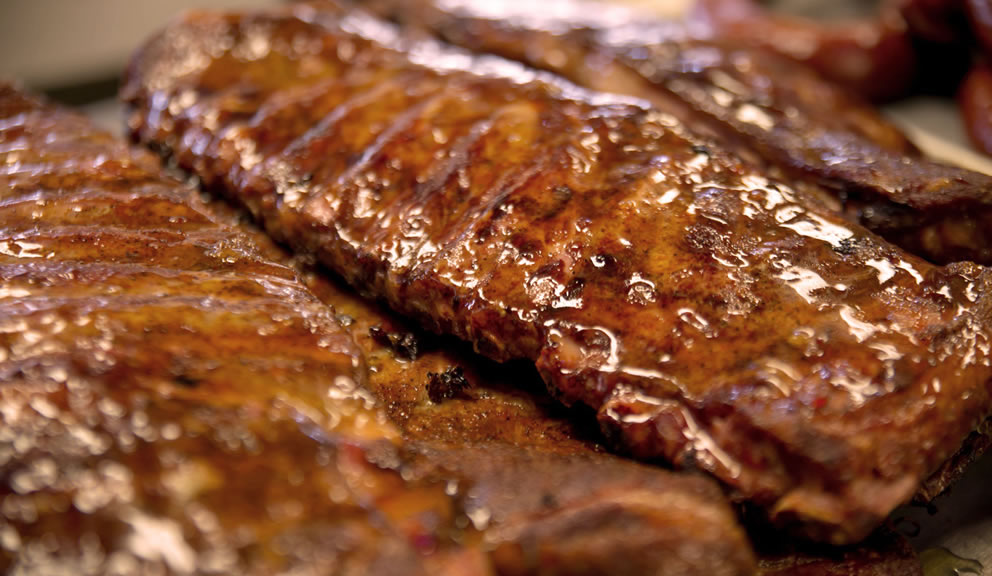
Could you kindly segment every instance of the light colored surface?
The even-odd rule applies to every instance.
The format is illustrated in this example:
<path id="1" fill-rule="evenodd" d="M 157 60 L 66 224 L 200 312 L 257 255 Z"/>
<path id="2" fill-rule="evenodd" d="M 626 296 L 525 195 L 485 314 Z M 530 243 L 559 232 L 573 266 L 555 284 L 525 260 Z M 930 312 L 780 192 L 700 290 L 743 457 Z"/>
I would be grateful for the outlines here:
<path id="1" fill-rule="evenodd" d="M 16 79 L 35 89 L 66 85 L 95 78 L 109 77 L 119 73 L 127 58 L 140 43 L 178 13 L 195 7 L 216 8 L 270 4 L 276 0 L 0 0 L 0 78 Z"/>
<path id="2" fill-rule="evenodd" d="M 902 127 L 920 148 L 935 158 L 974 170 L 992 174 L 992 159 L 985 155 L 975 151 L 970 147 L 958 109 L 952 100 L 933 97 L 914 97 L 889 106 L 884 110 L 890 118 Z"/>
<path id="3" fill-rule="evenodd" d="M 94 120 L 97 125 L 117 135 L 122 136 L 124 132 L 124 112 L 120 103 L 116 100 L 111 99 L 93 103 L 82 107 L 81 110 Z"/>

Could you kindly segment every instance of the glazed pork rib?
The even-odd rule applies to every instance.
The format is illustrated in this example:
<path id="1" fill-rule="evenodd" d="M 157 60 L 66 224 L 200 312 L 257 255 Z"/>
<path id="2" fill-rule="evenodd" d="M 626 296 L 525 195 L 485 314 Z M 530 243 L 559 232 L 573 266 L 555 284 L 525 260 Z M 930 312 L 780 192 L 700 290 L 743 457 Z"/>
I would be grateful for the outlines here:
<path id="1" fill-rule="evenodd" d="M 458 474 L 448 466 L 465 450 L 426 444 L 411 454 L 369 390 L 361 351 L 270 241 L 238 225 L 225 207 L 203 203 L 197 192 L 164 175 L 153 156 L 131 150 L 76 115 L 55 109 L 2 85 L 0 89 L 0 447 L 0 571 L 7 574 L 70 573 L 267 574 L 317 571 L 328 574 L 623 574 L 668 573 L 738 576 L 754 573 L 748 541 L 715 483 L 620 460 L 596 454 L 535 456 L 504 450 L 478 453 L 520 478 L 540 472 L 576 473 L 573 488 L 552 507 L 538 487 L 524 504 L 486 493 L 477 476 Z M 599 522 L 606 515 L 638 535 L 632 539 L 619 525 Z M 477 512 L 483 505 L 492 519 L 483 522 Z M 452 496 L 452 484 L 469 496 Z"/>
<path id="2" fill-rule="evenodd" d="M 564 573 L 575 574 L 601 565 L 603 574 L 651 574 L 658 556 L 675 558 L 679 551 L 670 544 L 685 538 L 665 536 L 674 531 L 685 533 L 685 525 L 658 525 L 665 518 L 650 511 L 669 508 L 668 500 L 653 491 L 670 473 L 658 467 L 642 465 L 606 453 L 599 438 L 580 416 L 562 408 L 547 393 L 534 367 L 525 362 L 498 364 L 474 354 L 465 343 L 425 334 L 376 304 L 362 298 L 327 273 L 304 274 L 308 287 L 342 317 L 370 366 L 367 388 L 377 398 L 415 453 L 413 469 L 420 475 L 455 483 L 470 515 L 487 522 L 487 542 L 497 550 L 491 556 L 508 559 L 511 566 L 527 565 L 521 559 L 531 557 L 554 558 Z M 747 526 L 758 553 L 758 574 L 765 576 L 836 576 L 842 574 L 889 576 L 923 576 L 920 560 L 905 539 L 883 528 L 863 543 L 849 548 L 807 547 L 763 526 Z M 718 550 L 716 541 L 706 541 L 709 552 L 729 563 L 740 550 L 729 543 L 727 550 Z M 592 526 L 598 527 L 595 538 L 588 537 Z"/>
<path id="3" fill-rule="evenodd" d="M 799 190 L 774 181 L 720 150 L 705 148 L 672 117 L 634 101 L 593 94 L 496 58 L 477 59 L 429 42 L 402 45 L 393 28 L 357 13 L 339 21 L 307 5 L 247 14 L 193 14 L 165 29 L 133 60 L 124 91 L 135 137 L 172 153 L 179 164 L 248 207 L 270 233 L 342 274 L 346 279 L 435 331 L 459 336 L 493 359 L 532 359 L 551 389 L 566 403 L 591 406 L 616 444 L 635 456 L 709 470 L 731 487 L 737 497 L 759 503 L 778 524 L 794 526 L 812 538 L 841 543 L 861 539 L 915 490 L 989 412 L 990 272 L 969 262 L 937 268 L 848 223 Z"/>
<path id="4" fill-rule="evenodd" d="M 80 560 L 102 548 L 117 566 L 185 573 L 224 568 L 266 574 L 280 565 L 248 560 L 251 547 L 265 549 L 268 509 L 290 511 L 302 501 L 313 510 L 274 537 L 296 543 L 284 565 L 374 574 L 417 573 L 420 560 L 400 535 L 373 526 L 377 514 L 396 521 L 398 508 L 451 515 L 445 495 L 429 483 L 405 482 L 364 462 L 362 444 L 396 436 L 372 409 L 351 407 L 352 413 L 372 418 L 368 431 L 343 425 L 332 429 L 346 440 L 315 442 L 298 430 L 300 413 L 270 396 L 291 391 L 286 385 L 265 391 L 266 376 L 285 384 L 290 376 L 281 370 L 239 372 L 239 389 L 230 388 L 231 363 L 215 357 L 207 378 L 197 374 L 198 359 L 168 350 L 154 360 L 176 362 L 163 377 L 138 382 L 128 375 L 149 365 L 149 352 L 167 341 L 154 330 L 139 343 L 117 330 L 107 365 L 129 358 L 130 367 L 112 369 L 114 385 L 105 386 L 85 363 L 94 360 L 72 328 L 63 339 L 45 338 L 42 347 L 65 346 L 66 357 L 38 360 L 32 366 L 18 340 L 19 364 L 3 363 L 4 426 L 32 449 L 7 461 L 2 569 L 12 574 L 79 566 Z M 410 401 L 423 393 L 410 379 L 423 383 L 430 370 L 442 371 L 452 359 L 469 368 L 474 358 L 435 350 L 408 362 L 396 360 L 367 336 L 372 325 L 393 329 L 388 316 L 316 277 L 309 280 L 317 295 L 347 315 L 375 369 L 367 384 L 417 447 L 404 475 L 455 483 L 472 519 L 486 511 L 484 534 L 493 568 L 501 573 L 634 574 L 678 571 L 713 575 L 751 573 L 748 549 L 716 491 L 706 483 L 610 457 L 576 436 L 567 420 L 550 417 L 520 392 L 480 387 L 471 402 Z M 35 291 L 34 307 L 56 286 L 50 273 L 110 271 L 92 291 L 116 295 L 90 312 L 95 322 L 108 322 L 108 311 L 134 297 L 141 277 L 146 289 L 158 281 L 157 299 L 203 294 L 230 303 L 236 291 L 209 284 L 223 279 L 243 291 L 254 282 L 277 282 L 291 302 L 299 302 L 327 328 L 327 317 L 294 282 L 292 271 L 270 261 L 264 240 L 227 227 L 216 209 L 156 173 L 150 158 L 132 157 L 131 177 L 97 157 L 130 158 L 132 154 L 72 115 L 54 112 L 5 90 L 0 96 L 5 166 L 28 161 L 3 175 L 4 222 L 22 222 L 23 210 L 33 210 L 32 225 L 49 229 L 58 224 L 150 231 L 161 220 L 177 233 L 212 232 L 238 249 L 218 251 L 222 260 L 189 259 L 194 272 L 147 264 L 150 252 L 133 252 L 125 264 L 97 251 L 41 264 L 24 255 L 20 263 L 4 262 L 5 305 L 28 304 L 26 290 Z M 328 372 L 363 381 L 351 360 L 355 352 L 333 325 L 316 335 L 333 338 L 343 353 L 324 356 Z M 232 338 L 234 313 L 218 303 L 182 316 L 188 332 L 199 314 L 212 314 L 216 331 Z M 155 542 L 145 531 L 170 526 L 175 521 L 186 540 L 171 540 L 172 549 L 142 548 Z M 894 566 L 911 575 L 914 558 L 886 548 L 880 559 L 866 565 Z M 478 574 L 488 566 L 460 558 L 433 562 L 456 573 Z M 36 178 L 67 183 L 72 190 L 31 194 Z M 72 498 L 71 511 L 45 510 L 32 522 L 22 516 L 63 498 Z M 335 540 L 324 556 L 304 556 L 308 541 Z M 239 340 L 239 362 L 266 336 L 254 334 Z M 328 503 L 318 490 L 346 490 L 348 502 Z M 57 552 L 39 556 L 37 544 L 54 536 L 60 545 Z M 198 535 L 202 521 L 215 514 L 218 527 Z M 162 326 L 151 308 L 144 308 L 145 326 Z M 251 535 L 235 546 L 222 531 Z M 296 473 L 308 478 L 302 485 L 279 481 Z M 270 321 L 253 317 L 260 332 L 269 332 Z M 98 572 L 112 571 L 109 563 L 87 565 Z M 122 527 L 132 544 L 114 541 Z M 57 476 L 43 487 L 52 462 Z M 249 415 L 272 403 L 264 418 Z M 145 182 L 136 188 L 134 179 L 145 168 Z M 255 300 L 265 311 L 279 302 Z M 77 312 L 63 301 L 58 314 Z M 191 286 L 164 281 L 173 274 Z M 156 246 L 159 254 L 173 251 L 169 244 Z M 285 328 L 274 333 L 286 339 L 293 331 Z M 331 408 L 346 408 L 348 401 L 339 399 Z M 325 407 L 308 406 L 311 418 Z M 318 416 L 306 426 L 323 428 Z M 235 435 L 243 445 L 226 444 Z M 64 368 L 83 361 L 82 369 Z M 370 493 L 354 493 L 363 484 Z"/>
<path id="5" fill-rule="evenodd" d="M 674 116 L 698 133 L 708 134 L 743 157 L 833 191 L 853 218 L 902 247 L 938 263 L 966 260 L 992 264 L 992 177 L 924 159 L 899 130 L 868 105 L 783 56 L 722 41 L 681 22 L 656 20 L 631 10 L 580 0 L 551 0 L 538 7 L 527 0 L 484 1 L 470 0 L 370 0 L 364 3 L 410 27 L 424 28 L 455 44 L 474 51 L 490 52 L 560 74 L 587 88 L 641 97 Z M 323 9 L 340 10 L 335 4 L 327 2 Z"/>
<path id="6" fill-rule="evenodd" d="M 934 163 L 922 157 L 905 135 L 873 108 L 793 62 L 774 54 L 713 39 L 693 25 L 676 21 L 661 21 L 624 7 L 579 0 L 552 0 L 537 7 L 526 1 L 479 2 L 472 0 L 363 0 L 360 5 L 400 23 L 408 31 L 419 30 L 473 51 L 492 53 L 560 74 L 587 88 L 641 97 L 678 118 L 684 125 L 777 176 L 791 175 L 795 184 L 821 196 L 835 194 L 844 202 L 835 208 L 906 249 L 937 262 L 971 260 L 988 265 L 992 260 L 990 181 L 987 176 Z M 927 502 L 943 492 L 990 445 L 989 434 L 976 432 L 963 449 L 927 481 L 916 499 Z M 346 3 L 322 0 L 321 10 L 342 13 L 349 9 Z"/>
<path id="7" fill-rule="evenodd" d="M 226 224 L 199 200 L 196 192 L 161 174 L 156 157 L 135 152 L 75 114 L 58 111 L 0 85 L 0 420 L 1 570 L 6 574 L 73 573 L 269 574 L 308 566 L 347 573 L 394 574 L 396 564 L 409 565 L 409 573 L 426 573 L 415 547 L 376 510 L 377 491 L 391 486 L 411 499 L 445 501 L 438 487 L 403 486 L 399 474 L 367 463 L 366 451 L 388 449 L 399 438 L 395 430 L 359 391 L 366 374 L 358 350 L 324 305 L 303 286 L 293 269 L 273 260 L 274 249 Z"/>

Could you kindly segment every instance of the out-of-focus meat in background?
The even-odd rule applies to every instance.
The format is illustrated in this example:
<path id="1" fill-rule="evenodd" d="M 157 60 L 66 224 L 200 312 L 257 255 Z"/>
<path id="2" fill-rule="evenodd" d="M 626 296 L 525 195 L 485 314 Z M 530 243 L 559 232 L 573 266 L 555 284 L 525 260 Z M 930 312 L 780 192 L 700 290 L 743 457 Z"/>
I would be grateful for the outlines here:
<path id="1" fill-rule="evenodd" d="M 49 90 L 113 80 L 118 77 L 130 54 L 153 32 L 163 26 L 168 19 L 185 10 L 193 8 L 219 9 L 274 4 L 275 0 L 1 0 L 0 5 L 0 76 L 18 80 L 35 90 Z"/>

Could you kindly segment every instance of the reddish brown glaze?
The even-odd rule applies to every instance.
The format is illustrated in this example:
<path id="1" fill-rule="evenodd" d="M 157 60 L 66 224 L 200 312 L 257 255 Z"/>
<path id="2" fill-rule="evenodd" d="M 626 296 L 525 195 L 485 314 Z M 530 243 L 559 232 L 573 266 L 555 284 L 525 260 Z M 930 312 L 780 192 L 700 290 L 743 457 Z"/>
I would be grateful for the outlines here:
<path id="1" fill-rule="evenodd" d="M 545 380 L 563 402 L 592 406 L 614 441 L 635 456 L 708 469 L 733 488 L 737 497 L 757 502 L 779 523 L 797 526 L 812 538 L 841 542 L 861 539 L 921 484 L 989 412 L 989 332 L 991 273 L 971 263 L 936 268 L 847 223 L 807 196 L 716 150 L 706 150 L 671 116 L 615 97 L 591 94 L 493 58 L 478 60 L 427 42 L 392 51 L 393 29 L 357 13 L 340 24 L 305 5 L 274 12 L 221 16 L 197 13 L 167 28 L 132 62 L 124 94 L 135 110 L 130 122 L 136 137 L 172 151 L 178 163 L 242 202 L 271 232 L 437 332 L 454 333 L 494 359 L 526 358 L 536 362 Z"/>
<path id="2" fill-rule="evenodd" d="M 305 276 L 310 288 L 338 312 L 369 362 L 368 388 L 399 427 L 413 452 L 411 470 L 418 477 L 445 482 L 474 526 L 480 528 L 493 565 L 500 574 L 708 574 L 750 574 L 754 568 L 746 537 L 723 505 L 725 499 L 716 486 L 697 476 L 678 475 L 657 467 L 639 464 L 605 453 L 594 430 L 583 430 L 580 415 L 569 413 L 549 397 L 534 367 L 524 362 L 498 364 L 474 354 L 468 346 L 454 339 L 425 335 L 377 305 L 363 299 L 326 274 L 310 273 Z M 431 373 L 442 373 L 460 368 L 469 387 L 456 397 L 437 402 L 430 400 L 427 388 Z M 371 334 L 376 331 L 404 336 L 404 341 L 415 343 L 416 355 L 400 354 Z"/>
<path id="3" fill-rule="evenodd" d="M 578 415 L 567 413 L 547 395 L 534 367 L 521 362 L 502 365 L 483 359 L 457 340 L 426 335 L 320 273 L 306 274 L 307 285 L 339 314 L 368 360 L 370 370 L 367 387 L 399 427 L 413 453 L 406 473 L 425 479 L 445 482 L 474 527 L 480 528 L 492 564 L 500 574 L 649 574 L 653 573 L 748 574 L 754 569 L 745 534 L 724 506 L 724 497 L 714 485 L 701 479 L 623 460 L 600 449 L 595 433 L 577 426 Z M 440 373 L 460 368 L 469 387 L 459 396 L 438 402 L 430 400 L 427 388 L 431 373 Z M 400 354 L 371 334 L 376 331 L 403 336 L 418 352 Z"/>
<path id="4" fill-rule="evenodd" d="M 319 572 L 329 574 L 619 574 L 672 573 L 741 576 L 754 572 L 748 541 L 716 485 L 708 480 L 611 460 L 606 469 L 625 471 L 624 485 L 600 472 L 602 456 L 531 455 L 508 449 L 471 452 L 505 475 L 495 482 L 471 469 L 461 474 L 450 463 L 466 461 L 468 448 L 419 443 L 411 454 L 369 390 L 360 351 L 270 242 L 236 227 L 228 210 L 201 202 L 196 192 L 163 175 L 154 158 L 132 151 L 71 113 L 57 112 L 4 88 L 0 90 L 0 300 L 0 480 L 0 568 L 6 573 L 186 574 Z M 550 485 L 522 493 L 522 483 L 550 470 L 576 473 L 556 506 L 541 501 Z M 375 382 L 400 372 L 378 369 Z M 611 513 L 616 525 L 599 522 Z"/>
<path id="5" fill-rule="evenodd" d="M 691 131 L 711 138 L 772 174 L 780 170 L 809 183 L 802 186 L 835 194 L 851 217 L 910 251 L 938 263 L 966 260 L 992 264 L 992 177 L 924 160 L 900 131 L 845 90 L 821 80 L 808 69 L 769 52 L 748 48 L 727 40 L 707 38 L 709 32 L 675 22 L 658 22 L 621 9 L 573 0 L 554 0 L 536 12 L 528 1 L 477 2 L 470 0 L 371 0 L 372 7 L 410 25 L 428 28 L 448 41 L 473 50 L 494 53 L 558 73 L 588 88 L 637 96 L 679 119 Z"/>
<path id="6" fill-rule="evenodd" d="M 340 315 L 369 364 L 368 388 L 407 440 L 420 444 L 481 445 L 493 442 L 532 448 L 563 455 L 598 454 L 604 452 L 599 445 L 600 437 L 595 425 L 583 420 L 583 414 L 574 414 L 548 396 L 546 389 L 532 363 L 526 362 L 497 363 L 475 354 L 469 345 L 450 337 L 439 337 L 425 333 L 376 304 L 358 296 L 341 282 L 324 274 L 311 272 L 304 277 L 312 291 Z M 430 400 L 427 388 L 431 373 L 439 374 L 459 367 L 469 385 L 458 397 L 436 402 Z M 373 336 L 374 329 L 405 336 L 416 342 L 417 354 L 412 359 L 400 354 Z"/>
<path id="7" fill-rule="evenodd" d="M 398 434 L 360 386 L 365 375 L 358 351 L 324 306 L 302 284 L 293 269 L 274 260 L 275 249 L 231 227 L 200 202 L 195 191 L 163 175 L 154 156 L 133 152 L 77 115 L 53 110 L 0 86 L 0 403 L 0 496 L 0 569 L 8 574 L 269 573 L 308 569 L 339 573 L 421 574 L 425 559 L 413 543 L 443 537 L 438 527 L 451 520 L 455 507 L 439 485 L 406 483 L 396 472 L 368 463 L 368 453 L 394 453 Z M 386 515 L 379 506 L 384 494 L 420 507 L 419 513 Z"/>
<path id="8" fill-rule="evenodd" d="M 454 492 L 464 499 L 466 509 L 486 525 L 486 539 L 505 569 L 526 564 L 526 558 L 545 557 L 572 574 L 597 568 L 608 574 L 651 574 L 660 558 L 677 558 L 693 554 L 693 546 L 672 546 L 687 534 L 696 534 L 698 548 L 707 533 L 724 544 L 733 543 L 734 533 L 718 535 L 711 529 L 703 532 L 686 523 L 686 514 L 673 514 L 670 498 L 658 496 L 672 490 L 668 472 L 656 467 L 638 466 L 602 452 L 596 435 L 577 426 L 584 416 L 560 409 L 548 396 L 534 368 L 523 363 L 496 364 L 472 353 L 464 343 L 422 334 L 379 307 L 362 299 L 325 275 L 307 274 L 308 285 L 343 318 L 371 366 L 368 387 L 417 450 L 414 468 L 424 475 L 456 482 Z M 801 567 L 805 576 L 864 574 L 918 576 L 922 566 L 905 540 L 884 531 L 854 548 L 798 547 L 784 535 L 765 529 L 754 529 L 752 535 L 762 553 L 758 558 L 759 574 L 789 574 L 789 569 Z M 469 386 L 461 396 L 438 403 L 430 400 L 426 389 L 432 373 L 445 373 L 453 368 L 461 369 Z M 404 341 L 416 342 L 418 352 L 414 358 L 398 357 L 394 350 L 369 334 L 376 330 L 404 336 Z M 737 549 L 718 550 L 719 542 L 706 542 L 710 556 L 728 562 L 740 557 Z M 718 564 L 711 568 L 714 574 L 726 568 Z"/>
<path id="9" fill-rule="evenodd" d="M 681 574 L 752 575 L 754 562 L 743 529 L 725 530 L 733 521 L 721 503 L 724 497 L 717 487 L 690 476 L 679 477 L 667 472 L 602 454 L 567 454 L 489 442 L 482 444 L 437 445 L 432 443 L 416 444 L 426 478 L 446 479 L 461 490 L 462 502 L 474 526 L 484 531 L 484 542 L 496 567 L 504 574 L 595 575 Z M 453 483 L 452 479 L 461 479 L 465 485 Z"/>
<path id="10" fill-rule="evenodd" d="M 392 0 L 367 0 L 369 8 L 413 26 L 419 26 L 442 36 L 446 40 L 473 50 L 495 53 L 564 75 L 590 88 L 624 93 L 648 99 L 674 97 L 695 104 L 678 86 L 659 95 L 643 83 L 664 85 L 679 78 L 717 92 L 727 110 L 717 118 L 721 123 L 730 123 L 740 107 L 750 103 L 776 119 L 775 123 L 797 134 L 813 130 L 859 138 L 881 148 L 906 153 L 915 153 L 915 148 L 898 129 L 845 89 L 818 79 L 809 69 L 767 51 L 751 49 L 740 42 L 720 37 L 696 22 L 665 21 L 633 11 L 583 0 L 552 0 L 541 10 L 532 10 L 521 0 L 482 3 L 471 0 L 416 0 L 406 3 Z M 328 0 L 323 9 L 341 10 L 340 6 Z M 675 51 L 689 52 L 680 57 Z M 795 113 L 785 114 L 790 107 Z"/>

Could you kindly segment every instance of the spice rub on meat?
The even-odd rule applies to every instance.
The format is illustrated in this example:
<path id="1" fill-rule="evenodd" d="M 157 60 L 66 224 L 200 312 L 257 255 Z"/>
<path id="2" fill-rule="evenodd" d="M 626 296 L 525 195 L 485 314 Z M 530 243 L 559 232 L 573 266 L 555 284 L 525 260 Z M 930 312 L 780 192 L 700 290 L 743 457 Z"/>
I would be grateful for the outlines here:
<path id="1" fill-rule="evenodd" d="M 360 3 L 402 22 L 406 27 L 424 29 L 467 49 L 501 55 L 562 75 L 587 88 L 638 96 L 746 159 L 772 171 L 784 171 L 800 183 L 833 195 L 852 219 L 910 251 L 940 264 L 964 259 L 992 265 L 992 177 L 926 159 L 898 129 L 873 108 L 843 88 L 821 79 L 815 72 L 780 55 L 713 35 L 711 30 L 682 21 L 665 21 L 624 7 L 585 0 L 547 0 L 539 8 L 527 0 L 482 1 L 472 0 L 370 0 Z M 323 10 L 342 11 L 338 3 L 323 2 Z"/>
<path id="2" fill-rule="evenodd" d="M 692 543 L 684 542 L 685 533 L 701 534 L 680 515 L 670 515 L 672 499 L 663 495 L 674 488 L 670 472 L 657 466 L 639 465 L 605 452 L 601 438 L 583 416 L 561 406 L 548 395 L 536 369 L 524 361 L 498 364 L 474 354 L 466 343 L 430 336 L 413 359 L 396 353 L 390 342 L 376 337 L 370 327 L 414 341 L 425 340 L 405 322 L 377 304 L 361 298 L 331 274 L 311 272 L 303 275 L 314 293 L 348 319 L 348 326 L 370 367 L 367 389 L 378 399 L 415 453 L 412 468 L 425 477 L 443 478 L 463 502 L 472 519 L 486 525 L 486 541 L 509 572 L 521 573 L 529 558 L 553 559 L 566 575 L 601 569 L 604 574 L 651 574 L 660 559 L 671 559 L 666 566 L 675 569 L 680 557 L 691 557 L 702 545 L 716 561 L 710 567 L 712 575 L 742 562 L 733 531 L 722 534 L 726 548 L 721 550 L 715 534 Z M 841 548 L 800 544 L 745 515 L 743 522 L 757 550 L 758 575 L 794 574 L 799 569 L 804 576 L 833 576 L 838 574 L 923 576 L 920 561 L 905 539 L 883 528 L 859 545 Z M 438 375 L 448 374 L 468 388 L 465 393 L 435 403 L 426 384 Z"/>
<path id="3" fill-rule="evenodd" d="M 405 483 L 397 471 L 370 463 L 369 455 L 395 452 L 399 434 L 361 389 L 366 370 L 354 342 L 266 239 L 240 231 L 201 200 L 197 192 L 163 173 L 155 156 L 135 150 L 77 116 L 0 85 L 0 379 L 0 492 L 2 496 L 0 568 L 6 574 L 73 573 L 267 574 L 303 568 L 394 575 L 397 563 L 410 574 L 429 574 L 415 541 L 443 537 L 404 513 L 389 515 L 380 506 L 384 491 L 436 513 L 440 525 L 456 510 L 439 485 Z"/>
<path id="4" fill-rule="evenodd" d="M 707 149 L 672 116 L 635 101 L 594 94 L 496 58 L 478 58 L 429 42 L 404 42 L 393 27 L 357 13 L 340 19 L 305 5 L 238 15 L 196 13 L 172 25 L 147 45 L 130 66 L 123 95 L 135 110 L 129 122 L 135 137 L 173 153 L 179 164 L 246 206 L 271 234 L 342 274 L 347 280 L 436 331 L 457 334 L 494 359 L 530 358 L 559 399 L 592 407 L 615 444 L 635 456 L 703 467 L 723 480 L 738 497 L 760 504 L 775 521 L 832 543 L 859 540 L 906 500 L 989 412 L 989 331 L 991 274 L 973 263 L 932 266 L 836 215 L 802 190 L 774 180 L 724 150 Z"/>
<path id="5" fill-rule="evenodd" d="M 647 506 L 614 498 L 607 492 L 580 484 L 552 521 L 546 508 L 507 507 L 497 499 L 482 500 L 502 521 L 473 525 L 468 508 L 449 488 L 452 482 L 469 491 L 473 477 L 456 476 L 444 463 L 457 457 L 446 449 L 412 450 L 370 391 L 362 352 L 271 241 L 242 225 L 221 205 L 204 203 L 197 191 L 164 174 L 155 157 L 129 147 L 80 118 L 0 85 L 0 419 L 0 571 L 9 574 L 66 573 L 109 574 L 246 574 L 305 573 L 392 575 L 576 574 L 567 560 L 589 560 L 585 574 L 672 573 L 743 576 L 754 572 L 753 554 L 719 488 L 710 480 L 622 462 L 648 478 L 625 483 L 659 499 Z M 617 526 L 596 522 L 607 511 L 640 535 L 630 539 Z M 585 554 L 570 553 L 588 539 L 601 545 Z M 596 471 L 592 461 L 575 467 Z"/>

